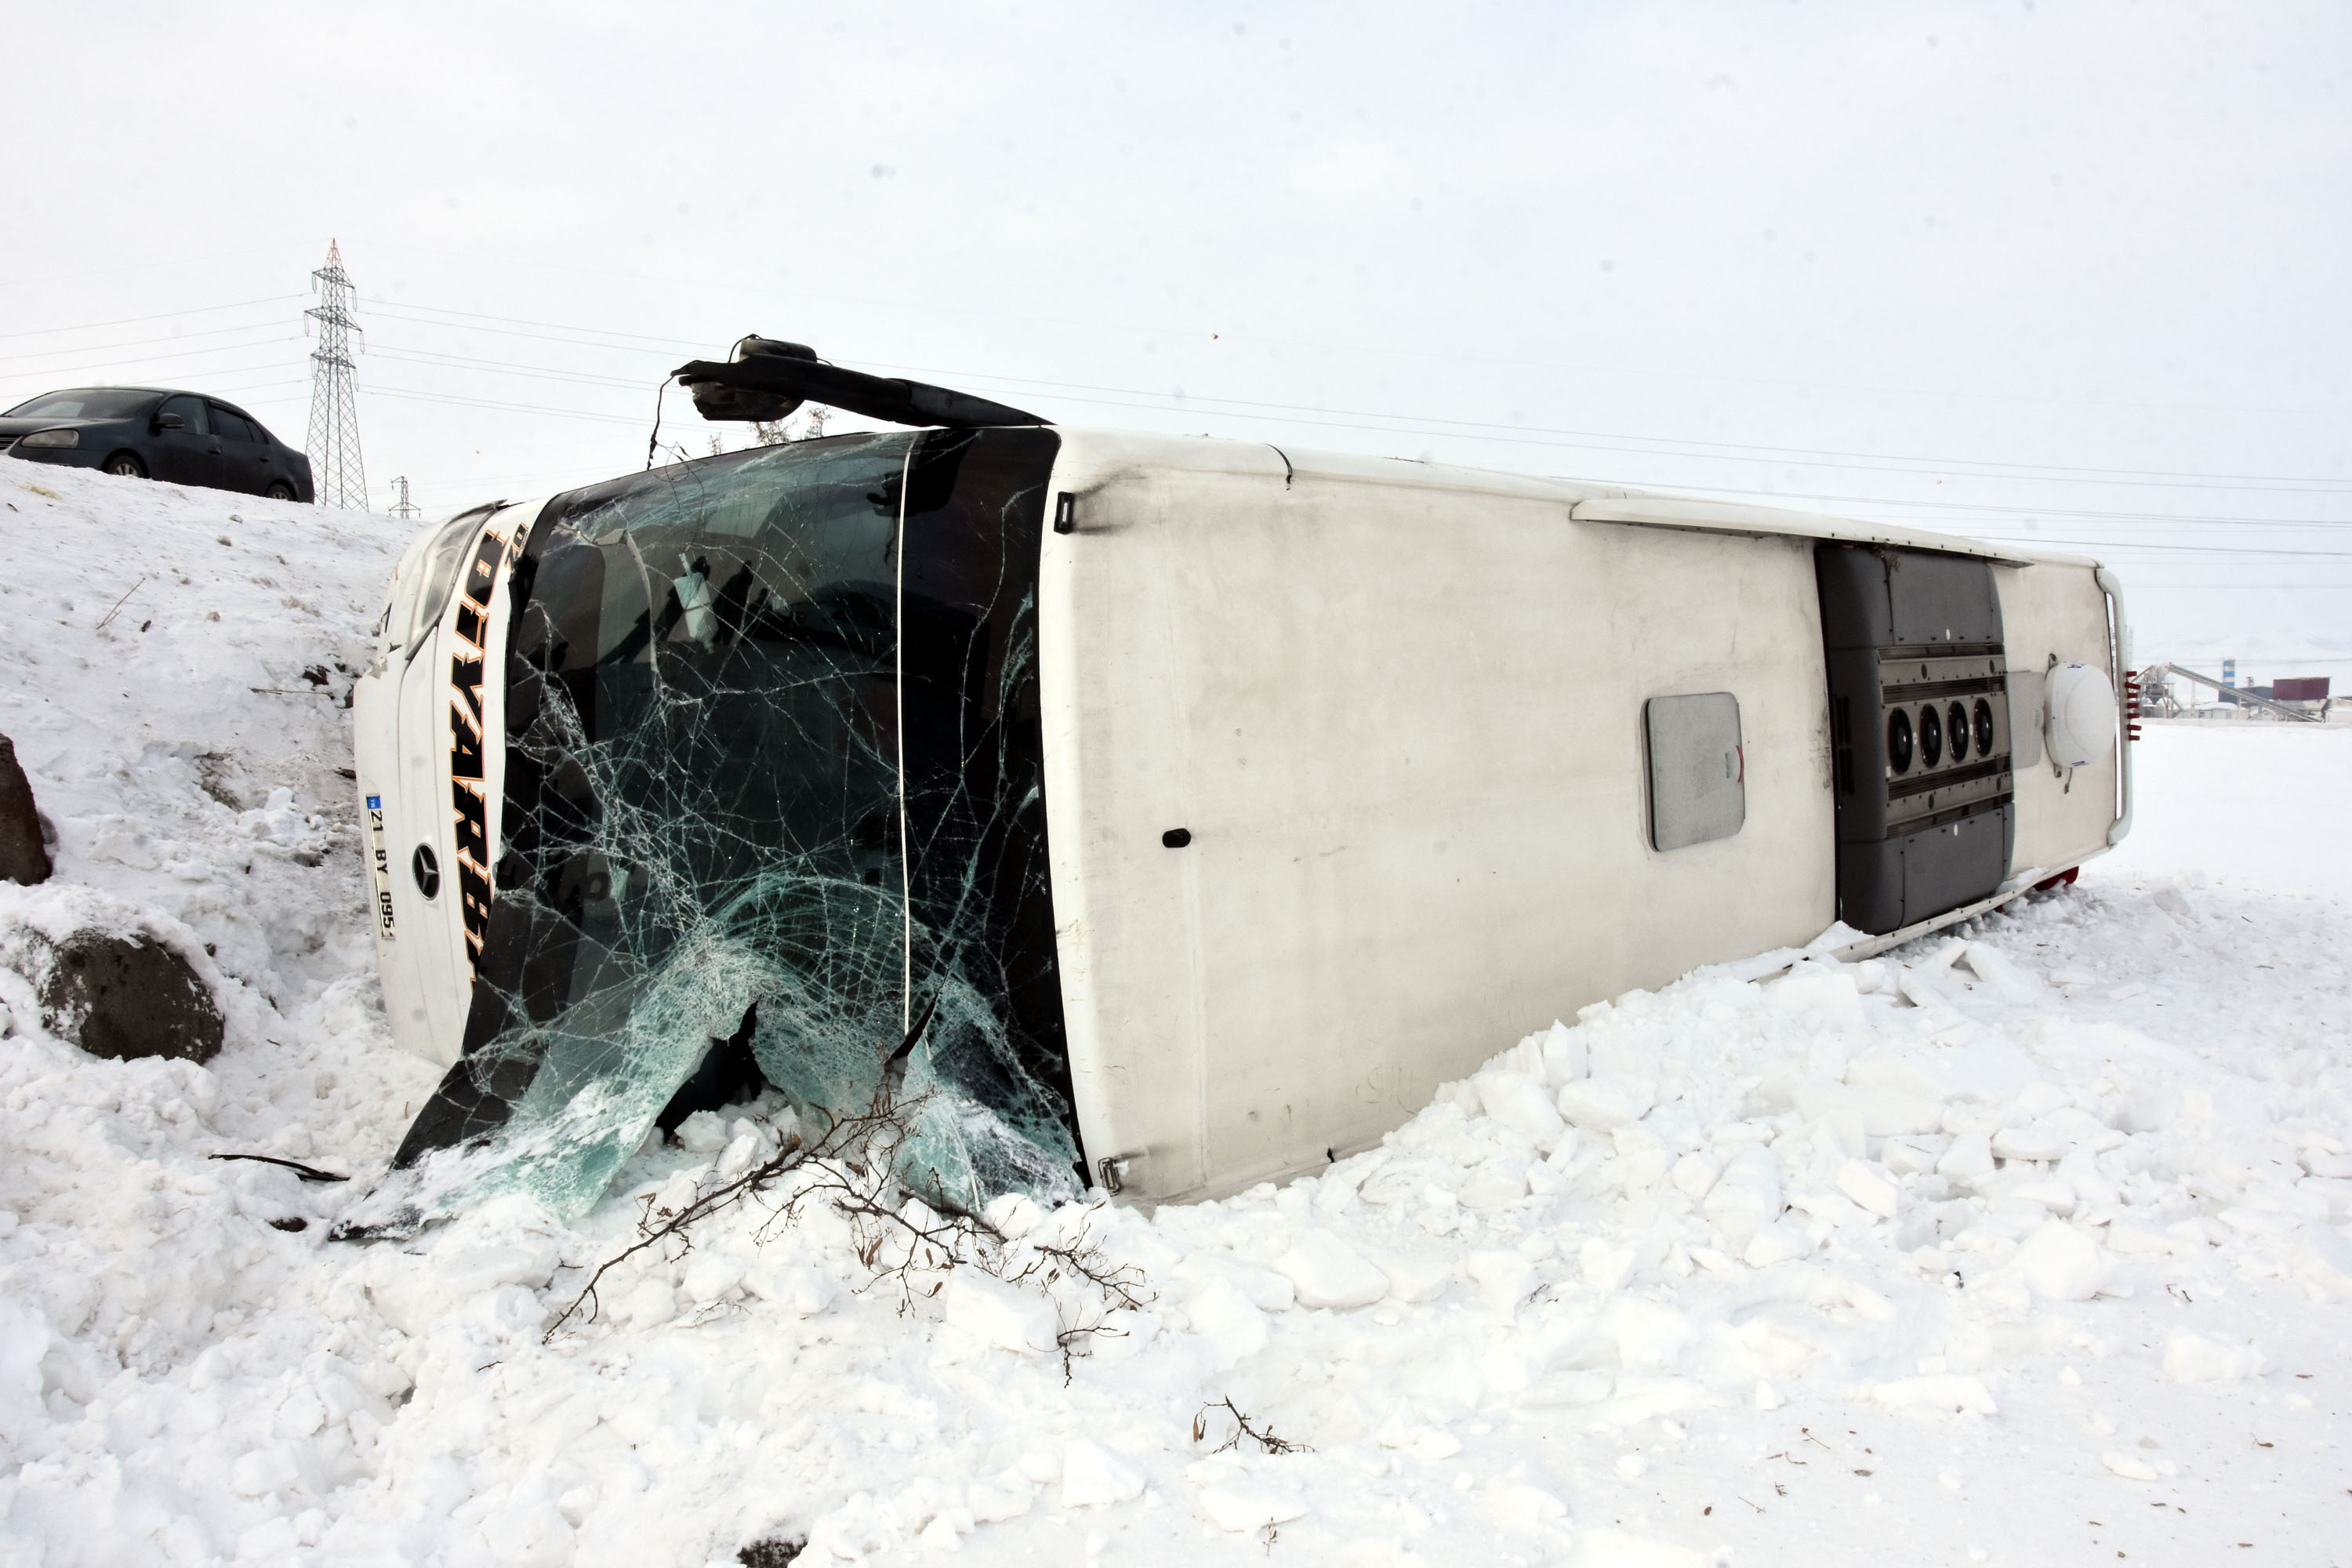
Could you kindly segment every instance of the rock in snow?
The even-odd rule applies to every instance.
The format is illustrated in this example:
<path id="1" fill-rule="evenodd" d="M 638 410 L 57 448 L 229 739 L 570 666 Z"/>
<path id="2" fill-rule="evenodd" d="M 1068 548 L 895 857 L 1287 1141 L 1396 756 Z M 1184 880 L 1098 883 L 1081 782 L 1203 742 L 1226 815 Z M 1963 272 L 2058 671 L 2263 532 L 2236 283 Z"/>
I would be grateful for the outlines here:
<path id="1" fill-rule="evenodd" d="M 51 867 L 34 793 L 16 753 L 15 744 L 6 735 L 0 735 L 0 879 L 30 886 L 47 880 Z"/>
<path id="2" fill-rule="evenodd" d="M 2273 851 L 2252 828 L 2231 836 L 2230 879 L 2187 886 L 2202 843 L 2164 822 L 2270 821 L 2336 796 L 2352 733 L 2331 725 L 2152 729 L 2139 745 L 2140 833 L 2062 890 L 1856 966 L 1815 945 L 1780 980 L 1736 963 L 1591 1005 L 1520 1038 L 1383 1139 L 1313 1175 L 1190 1205 L 991 1205 L 1019 1283 L 963 1268 L 877 1279 L 860 1235 L 818 1194 L 781 1184 L 586 1283 L 635 1242 L 646 1201 L 679 1202 L 742 1169 L 792 1124 L 780 1098 L 731 1109 L 627 1155 L 605 1200 L 575 1226 L 507 1197 L 402 1246 L 321 1243 L 354 1188 L 381 1168 L 439 1069 L 394 1055 L 380 1016 L 343 710 L 277 693 L 362 668 L 399 529 L 388 521 L 55 469 L 27 490 L 0 458 L 0 719 L 55 830 L 48 881 L 0 886 L 0 1562 L 589 1562 L 700 1568 L 754 1545 L 815 1563 L 943 1552 L 1160 1568 L 1221 1552 L 1332 1563 L 1775 1561 L 1867 1561 L 1891 1539 L 1984 1543 L 1990 1558 L 2037 1561 L 2126 1476 L 2180 1539 L 2113 1542 L 2136 1560 L 2326 1560 L 2333 1519 L 2275 1502 L 2333 1487 L 2341 1315 L 2352 1284 L 2352 1095 L 2344 1036 L 2352 914 L 2263 881 L 2342 864 L 2327 817 Z M 82 930 L 154 934 L 196 973 L 220 1019 L 211 1060 L 93 1058 L 40 1005 L 47 953 Z M 1049 1249 L 1084 1244 L 1137 1280 L 1138 1310 L 1108 1311 Z M 140 619 L 97 626 L 91 565 L 145 576 Z M 1192 1438 L 1193 1414 L 1227 1401 L 1298 1451 L 1214 1436 Z M 261 1152 L 362 1177 L 341 1186 L 222 1153 Z"/>

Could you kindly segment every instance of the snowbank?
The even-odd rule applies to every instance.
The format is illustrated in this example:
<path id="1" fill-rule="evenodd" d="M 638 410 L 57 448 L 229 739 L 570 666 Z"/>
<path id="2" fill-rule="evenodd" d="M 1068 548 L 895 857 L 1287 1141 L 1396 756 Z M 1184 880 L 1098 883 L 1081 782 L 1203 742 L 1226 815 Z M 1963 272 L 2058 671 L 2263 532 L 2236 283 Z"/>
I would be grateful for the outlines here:
<path id="1" fill-rule="evenodd" d="M 606 1274 L 587 1313 L 547 1331 L 638 1223 L 757 1167 L 793 1129 L 772 1100 L 646 1149 L 576 1228 L 506 1200 L 399 1247 L 322 1240 L 352 1189 L 208 1155 L 254 1151 L 364 1175 L 380 1168 L 434 1072 L 391 1053 L 374 993 L 341 704 L 400 534 L 389 521 L 0 463 L 10 574 L 0 589 L 1 714 L 58 837 L 53 883 L 0 889 L 0 951 L 71 916 L 143 925 L 208 954 L 229 1037 L 213 1064 L 96 1061 L 45 1034 L 23 973 L 0 968 L 0 1563 L 729 1563 L 755 1540 L 807 1541 L 804 1563 L 974 1552 L 981 1560 L 1664 1563 L 2105 1558 L 2201 1561 L 2244 1540 L 2284 1561 L 2334 1549 L 2352 1264 L 2352 1129 L 2341 861 L 2300 874 L 2327 897 L 2186 875 L 2131 846 L 2069 889 L 1858 966 L 1812 959 L 1762 983 L 1706 972 L 1537 1029 L 1384 1142 L 1311 1179 L 1185 1207 L 998 1214 L 1025 1258 L 1087 1243 L 1144 1279 L 1142 1309 L 1110 1312 L 1069 1277 L 1009 1283 L 964 1268 L 877 1279 L 851 1226 L 800 1173 Z M 2242 824 L 2306 786 L 2340 791 L 2342 735 L 2279 736 L 2253 766 L 2239 731 L 2155 732 L 2140 756 L 2147 815 L 2207 810 L 2169 781 L 2213 781 Z"/>

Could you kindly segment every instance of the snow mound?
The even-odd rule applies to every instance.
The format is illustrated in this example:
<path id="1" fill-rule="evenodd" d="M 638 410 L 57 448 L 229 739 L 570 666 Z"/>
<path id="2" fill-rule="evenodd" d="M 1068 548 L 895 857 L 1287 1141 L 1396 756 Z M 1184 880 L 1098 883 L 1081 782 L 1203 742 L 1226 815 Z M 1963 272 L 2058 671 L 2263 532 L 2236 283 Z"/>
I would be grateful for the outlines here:
<path id="1" fill-rule="evenodd" d="M 1895 1532 L 2037 1552 L 2126 1479 L 2172 1534 L 2133 1557 L 2215 1557 L 2260 1520 L 2276 1555 L 2322 1536 L 2244 1502 L 2248 1465 L 2282 1489 L 2328 1484 L 2352 1259 L 2352 1127 L 2343 902 L 2098 864 L 2074 888 L 1861 965 L 1796 952 L 1618 997 L 1530 1034 L 1380 1142 L 1305 1179 L 1184 1206 L 991 1210 L 1031 1272 L 876 1274 L 874 1249 L 805 1171 L 590 1278 L 639 1239 L 638 1220 L 736 1179 L 798 1131 L 772 1096 L 643 1148 L 579 1224 L 504 1199 L 401 1246 L 324 1242 L 353 1188 L 215 1153 L 258 1153 L 363 1177 L 380 1169 L 434 1073 L 391 1052 L 374 989 L 341 701 L 401 533 L 389 521 L 47 469 L 26 483 L 0 458 L 11 573 L 0 587 L 0 712 L 58 837 L 57 879 L 0 901 L 0 1561 L 729 1563 L 747 1542 L 803 1541 L 812 1563 L 957 1549 L 1050 1561 L 1592 1562 L 1864 1560 Z M 228 1027 L 212 1063 L 95 1060 L 46 1032 L 26 969 L 35 939 L 81 924 L 156 932 L 202 965 Z M 1135 1310 L 1108 1310 L 1054 1261 L 1086 1251 L 1140 1280 Z M 2336 776 L 2339 735 L 2315 735 L 2310 772 L 2233 774 L 2249 821 L 2267 789 Z M 2237 737 L 2156 731 L 2141 755 L 2143 795 L 2161 810 L 2166 748 L 2228 746 Z"/>

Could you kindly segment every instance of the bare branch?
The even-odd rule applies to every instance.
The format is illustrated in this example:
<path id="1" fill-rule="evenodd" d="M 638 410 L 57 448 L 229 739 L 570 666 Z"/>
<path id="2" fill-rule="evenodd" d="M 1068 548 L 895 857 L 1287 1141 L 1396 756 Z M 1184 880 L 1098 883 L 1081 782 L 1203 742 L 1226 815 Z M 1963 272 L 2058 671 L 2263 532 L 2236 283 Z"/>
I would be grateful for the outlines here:
<path id="1" fill-rule="evenodd" d="M 1235 1431 L 1211 1452 L 1219 1453 L 1236 1448 L 1244 1438 L 1255 1444 L 1267 1455 L 1279 1455 L 1312 1451 L 1307 1446 L 1280 1437 L 1269 1424 L 1262 1430 L 1227 1397 L 1220 1402 L 1203 1405 L 1192 1420 L 1192 1437 L 1195 1444 L 1204 1441 L 1207 1435 L 1210 1412 L 1223 1408 L 1235 1422 Z"/>

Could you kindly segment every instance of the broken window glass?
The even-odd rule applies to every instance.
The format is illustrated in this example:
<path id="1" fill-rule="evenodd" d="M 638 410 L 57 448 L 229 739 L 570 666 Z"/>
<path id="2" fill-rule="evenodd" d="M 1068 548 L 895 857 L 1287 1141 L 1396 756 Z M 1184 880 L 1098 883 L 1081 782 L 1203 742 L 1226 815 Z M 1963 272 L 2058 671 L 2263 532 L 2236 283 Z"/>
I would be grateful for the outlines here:
<path id="1" fill-rule="evenodd" d="M 887 1090 L 913 1120 L 901 1173 L 917 1188 L 968 1205 L 1009 1190 L 1056 1200 L 1079 1186 L 1048 880 L 1038 718 L 1035 575 L 1055 436 L 1035 428 L 852 435 L 730 454 L 575 491 L 548 504 L 520 550 L 506 668 L 507 758 L 497 887 L 459 1060 L 409 1131 L 388 1179 L 350 1218 L 355 1228 L 404 1229 L 501 1191 L 528 1191 L 569 1218 L 586 1211 L 685 1086 L 726 1079 L 718 1053 L 743 1050 L 807 1118 L 861 1112 Z"/>

